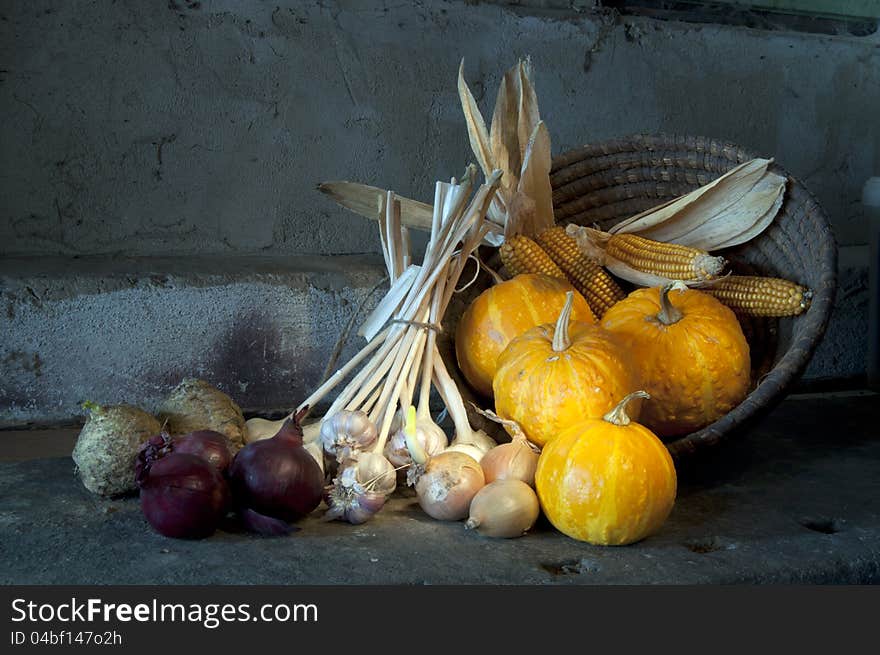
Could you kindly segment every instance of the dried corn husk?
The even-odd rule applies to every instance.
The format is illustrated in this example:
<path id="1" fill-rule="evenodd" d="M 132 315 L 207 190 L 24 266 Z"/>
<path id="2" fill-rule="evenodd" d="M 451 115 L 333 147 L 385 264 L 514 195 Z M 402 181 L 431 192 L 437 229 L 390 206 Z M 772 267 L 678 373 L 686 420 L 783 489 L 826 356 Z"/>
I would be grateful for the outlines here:
<path id="1" fill-rule="evenodd" d="M 359 215 L 382 223 L 385 219 L 385 211 L 384 204 L 388 190 L 364 184 L 347 181 L 327 181 L 319 184 L 317 188 L 343 207 Z M 433 209 L 432 205 L 406 198 L 395 193 L 395 201 L 400 202 L 400 222 L 404 226 L 426 232 L 431 232 Z M 503 241 L 504 227 L 487 219 L 483 222 L 487 229 L 487 235 L 482 241 L 488 245 L 497 245 Z"/>
<path id="2" fill-rule="evenodd" d="M 489 131 L 464 78 L 464 62 L 459 66 L 458 89 L 472 149 L 487 178 L 494 170 L 502 170 L 502 183 L 490 207 L 488 218 L 494 223 L 504 226 L 504 236 L 521 233 L 536 234 L 554 225 L 551 184 L 549 175 L 551 167 L 551 147 L 549 133 L 540 116 L 537 99 L 531 80 L 531 64 L 529 59 L 520 61 L 506 72 L 499 89 Z M 492 245 L 500 245 L 502 241 L 496 238 Z"/>
<path id="3" fill-rule="evenodd" d="M 348 181 L 329 181 L 318 184 L 318 190 L 327 195 L 344 207 L 362 216 L 378 221 L 383 221 L 385 217 L 384 204 L 388 191 L 374 186 Z M 395 198 L 400 204 L 400 211 L 402 224 L 424 231 L 430 231 L 432 222 L 433 209 L 431 205 L 395 194 Z"/>
<path id="4" fill-rule="evenodd" d="M 768 170 L 773 159 L 755 158 L 737 166 L 715 180 L 687 194 L 620 222 L 605 232 L 588 227 L 570 225 L 565 229 L 569 235 L 575 237 L 582 252 L 620 278 L 641 286 L 661 286 L 671 280 L 633 269 L 605 252 L 603 245 L 610 236 L 617 234 L 634 234 L 657 241 L 678 244 L 709 252 L 745 243 L 757 236 L 771 224 L 783 201 L 786 178 Z M 696 280 L 685 280 L 687 286 L 702 286 L 704 282 Z"/>
<path id="5" fill-rule="evenodd" d="M 493 114 L 491 127 L 487 129 L 486 124 L 464 79 L 462 60 L 458 77 L 458 90 L 473 152 L 487 180 L 496 169 L 502 172 L 501 184 L 494 196 L 484 223 L 487 232 L 482 242 L 492 246 L 500 246 L 506 235 L 521 233 L 534 235 L 555 224 L 552 203 L 552 189 L 549 175 L 552 161 L 550 136 L 546 126 L 540 119 L 537 98 L 531 80 L 531 62 L 527 59 L 520 61 L 506 72 L 500 86 Z M 347 209 L 383 224 L 386 216 L 385 203 L 389 191 L 372 186 L 348 181 L 328 181 L 318 185 L 319 190 Z M 433 210 L 431 205 L 394 194 L 399 206 L 399 220 L 402 225 L 423 231 L 431 231 Z"/>
<path id="6" fill-rule="evenodd" d="M 680 244 L 711 251 L 742 244 L 757 236 L 771 224 L 783 201 L 786 178 L 768 170 L 773 159 L 756 158 L 737 166 L 715 180 L 683 196 L 636 215 L 617 224 L 608 231 L 612 234 L 633 233 L 653 240 Z"/>

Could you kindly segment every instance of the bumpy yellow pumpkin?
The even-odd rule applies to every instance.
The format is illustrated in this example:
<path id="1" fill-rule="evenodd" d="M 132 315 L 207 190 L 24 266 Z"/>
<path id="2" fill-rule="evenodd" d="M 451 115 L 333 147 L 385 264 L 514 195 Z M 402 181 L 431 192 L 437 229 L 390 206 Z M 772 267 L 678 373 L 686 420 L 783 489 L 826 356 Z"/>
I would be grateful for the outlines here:
<path id="1" fill-rule="evenodd" d="M 585 299 L 566 281 L 539 274 L 520 274 L 511 279 L 494 285 L 479 295 L 461 316 L 456 329 L 455 344 L 458 365 L 468 383 L 477 391 L 487 397 L 492 396 L 492 383 L 496 370 L 498 357 L 511 340 L 532 327 L 555 321 L 565 302 L 567 292 L 571 291 L 575 293 L 572 315 L 575 320 L 595 323 L 595 318 Z"/>
<path id="2" fill-rule="evenodd" d="M 721 417 L 740 403 L 748 393 L 750 374 L 749 347 L 734 313 L 710 295 L 694 289 L 680 288 L 667 287 L 638 289 L 609 309 L 603 317 L 602 326 L 620 337 L 633 354 L 641 369 L 642 386 L 652 397 L 644 403 L 639 420 L 662 438 L 688 433 L 706 426 Z"/>
<path id="3" fill-rule="evenodd" d="M 548 324 L 532 328 L 510 342 L 498 359 L 498 368 L 493 381 L 496 412 L 500 417 L 516 422 L 531 442 L 543 446 L 568 426 L 587 418 L 599 418 L 609 411 L 631 390 L 638 387 L 638 379 L 633 361 L 615 337 L 594 323 L 570 322 L 574 293 L 570 293 L 555 325 Z"/>
<path id="4" fill-rule="evenodd" d="M 543 512 L 555 528 L 572 538 L 598 545 L 624 545 L 638 541 L 656 532 L 663 524 L 672 510 L 676 496 L 677 478 L 672 458 L 660 439 L 644 426 L 629 421 L 624 408 L 633 397 L 648 397 L 645 392 L 636 392 L 627 396 L 602 419 L 590 419 L 571 426 L 546 446 L 540 456 L 536 472 L 536 489 Z"/>

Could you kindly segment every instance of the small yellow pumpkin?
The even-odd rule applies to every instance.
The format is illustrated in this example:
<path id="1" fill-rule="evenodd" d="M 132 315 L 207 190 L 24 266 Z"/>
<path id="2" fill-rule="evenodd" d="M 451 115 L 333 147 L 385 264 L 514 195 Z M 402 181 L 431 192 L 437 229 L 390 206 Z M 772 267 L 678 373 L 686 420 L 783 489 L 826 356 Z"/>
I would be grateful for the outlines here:
<path id="1" fill-rule="evenodd" d="M 532 327 L 554 321 L 565 303 L 566 293 L 570 291 L 575 293 L 573 315 L 576 320 L 592 323 L 596 320 L 586 301 L 567 281 L 540 274 L 520 274 L 511 279 L 496 284 L 483 292 L 473 301 L 462 315 L 457 325 L 455 337 L 455 346 L 458 365 L 468 383 L 478 392 L 487 397 L 492 396 L 492 383 L 496 370 L 498 357 L 511 340 Z"/>
<path id="2" fill-rule="evenodd" d="M 661 437 L 672 437 L 700 429 L 721 417 L 739 404 L 747 395 L 750 382 L 750 358 L 749 347 L 735 314 L 728 308 L 709 294 L 680 286 L 672 293 L 673 284 L 659 288 L 638 289 L 609 309 L 603 317 L 602 326 L 621 338 L 640 366 L 642 386 L 652 397 L 643 404 L 639 420 Z"/>
<path id="3" fill-rule="evenodd" d="M 626 404 L 636 397 L 647 398 L 649 394 L 639 391 L 625 397 L 614 409 L 601 419 L 589 419 L 571 426 L 560 434 L 542 450 L 536 472 L 536 489 L 543 512 L 554 527 L 571 538 L 597 545 L 623 545 L 636 542 L 658 531 L 668 517 L 674 504 L 677 488 L 677 476 L 672 458 L 660 439 L 644 426 L 630 421 L 625 411 Z"/>
<path id="4" fill-rule="evenodd" d="M 568 291 L 566 302 L 555 323 L 532 328 L 510 342 L 498 359 L 498 368 L 493 381 L 496 412 L 501 417 L 519 425 L 529 441 L 542 446 L 569 425 L 585 418 L 599 418 L 614 407 L 630 390 L 639 386 L 635 367 L 629 355 L 613 335 L 594 324 L 570 321 L 574 294 Z"/>

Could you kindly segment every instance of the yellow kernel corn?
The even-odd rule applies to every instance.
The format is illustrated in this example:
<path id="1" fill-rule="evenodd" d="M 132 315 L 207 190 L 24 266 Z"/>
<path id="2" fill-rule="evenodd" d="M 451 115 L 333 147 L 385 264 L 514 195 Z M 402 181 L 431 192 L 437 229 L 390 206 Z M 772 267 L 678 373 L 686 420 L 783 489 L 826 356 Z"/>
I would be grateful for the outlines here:
<path id="1" fill-rule="evenodd" d="M 656 241 L 633 234 L 617 234 L 610 237 L 604 245 L 606 254 L 636 270 L 673 280 L 694 281 L 712 280 L 722 272 L 727 262 L 721 257 L 715 257 L 702 250 L 677 244 Z"/>
<path id="2" fill-rule="evenodd" d="M 800 315 L 809 307 L 812 297 L 812 291 L 791 281 L 781 278 L 753 276 L 727 276 L 700 290 L 712 295 L 738 313 L 754 316 L 780 317 Z"/>
<path id="3" fill-rule="evenodd" d="M 537 237 L 537 242 L 564 273 L 570 282 L 584 297 L 597 317 L 601 318 L 607 309 L 626 296 L 625 292 L 604 268 L 591 260 L 582 253 L 575 238 L 567 234 L 564 227 L 558 226 L 542 231 Z"/>
<path id="4" fill-rule="evenodd" d="M 511 277 L 524 273 L 539 273 L 565 280 L 568 280 L 563 272 L 543 249 L 532 239 L 524 235 L 517 235 L 505 240 L 499 249 L 501 260 Z"/>

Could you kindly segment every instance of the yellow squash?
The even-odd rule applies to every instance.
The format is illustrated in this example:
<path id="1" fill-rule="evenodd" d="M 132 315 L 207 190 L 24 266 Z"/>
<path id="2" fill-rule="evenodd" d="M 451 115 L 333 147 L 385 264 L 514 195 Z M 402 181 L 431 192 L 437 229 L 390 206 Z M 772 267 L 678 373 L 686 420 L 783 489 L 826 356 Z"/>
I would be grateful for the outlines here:
<path id="1" fill-rule="evenodd" d="M 567 281 L 540 274 L 520 274 L 511 279 L 494 285 L 479 295 L 462 315 L 456 328 L 455 343 L 457 360 L 464 377 L 475 390 L 487 397 L 492 396 L 492 383 L 496 370 L 498 357 L 512 339 L 533 327 L 556 320 L 565 302 L 567 292 L 575 290 Z M 577 320 L 595 324 L 595 318 L 586 301 L 576 290 L 572 315 Z"/>
<path id="2" fill-rule="evenodd" d="M 493 381 L 494 396 L 497 415 L 518 424 L 530 442 L 542 446 L 568 426 L 587 418 L 599 418 L 612 409 L 629 391 L 638 386 L 638 378 L 632 359 L 615 337 L 595 324 L 570 321 L 574 292 L 569 292 L 568 299 L 556 322 L 532 328 L 512 341 L 498 358 L 498 368 Z"/>
<path id="3" fill-rule="evenodd" d="M 671 291 L 672 284 L 661 288 L 638 289 L 609 309 L 603 317 L 602 326 L 622 339 L 639 364 L 643 388 L 652 396 L 644 403 L 639 421 L 663 438 L 694 432 L 715 421 L 739 404 L 747 396 L 750 379 L 750 361 L 749 348 L 735 313 L 708 294 L 694 289 L 681 288 Z"/>
<path id="4" fill-rule="evenodd" d="M 634 397 L 648 398 L 644 392 L 636 392 L 627 396 L 602 419 L 589 419 L 568 427 L 542 450 L 536 472 L 536 489 L 543 512 L 556 529 L 572 538 L 598 545 L 624 545 L 638 541 L 656 532 L 664 523 L 671 511 L 676 496 L 677 478 L 673 462 L 666 448 L 656 435 L 640 424 L 631 422 L 624 411 L 626 404 Z"/>

